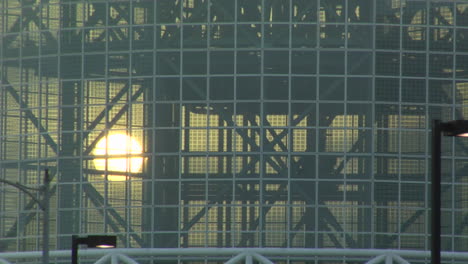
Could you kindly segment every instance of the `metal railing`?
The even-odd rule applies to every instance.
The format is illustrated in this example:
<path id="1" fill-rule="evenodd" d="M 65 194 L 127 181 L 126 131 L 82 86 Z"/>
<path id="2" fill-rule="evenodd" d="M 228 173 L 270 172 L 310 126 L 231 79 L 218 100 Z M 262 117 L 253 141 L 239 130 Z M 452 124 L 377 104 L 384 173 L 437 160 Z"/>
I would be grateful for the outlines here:
<path id="1" fill-rule="evenodd" d="M 272 264 L 276 262 L 285 262 L 289 260 L 302 261 L 326 263 L 327 260 L 334 263 L 349 263 L 378 264 L 383 263 L 387 264 L 396 263 L 400 264 L 421 263 L 428 263 L 430 259 L 430 251 L 379 249 L 363 249 L 305 248 L 142 248 L 138 249 L 122 248 L 115 249 L 82 249 L 79 254 L 81 259 L 86 259 L 87 263 L 103 264 L 107 263 L 116 264 L 120 263 L 131 264 L 147 263 L 152 260 L 179 260 L 184 262 L 206 260 L 221 262 L 228 264 L 244 263 L 249 264 L 256 262 L 263 264 Z M 32 252 L 20 252 L 0 253 L 0 264 L 27 263 L 39 263 L 41 258 L 41 252 L 36 251 Z M 442 252 L 442 258 L 445 263 L 468 263 L 468 253 L 462 252 Z M 50 252 L 51 263 L 69 263 L 72 251 L 64 250 Z"/>

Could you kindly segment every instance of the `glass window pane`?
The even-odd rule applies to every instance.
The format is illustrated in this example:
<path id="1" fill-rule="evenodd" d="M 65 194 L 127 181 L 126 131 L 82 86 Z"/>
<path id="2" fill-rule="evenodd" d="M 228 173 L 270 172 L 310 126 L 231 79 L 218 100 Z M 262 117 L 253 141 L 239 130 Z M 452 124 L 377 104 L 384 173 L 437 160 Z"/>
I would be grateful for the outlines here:
<path id="1" fill-rule="evenodd" d="M 260 72 L 261 60 L 261 52 L 259 51 L 238 51 L 237 54 L 237 73 L 244 74 L 251 74 L 258 73 Z"/>
<path id="2" fill-rule="evenodd" d="M 294 74 L 315 74 L 316 72 L 317 65 L 316 64 L 316 51 L 292 51 L 291 57 L 291 72 Z"/>
<path id="3" fill-rule="evenodd" d="M 373 26 L 353 25 L 348 27 L 348 47 L 350 48 L 361 49 L 368 49 L 373 48 L 373 44 L 374 40 L 373 39 L 374 31 Z"/>
<path id="4" fill-rule="evenodd" d="M 320 100 L 344 100 L 344 78 L 325 77 L 321 77 L 319 81 L 319 96 Z"/>
<path id="5" fill-rule="evenodd" d="M 399 101 L 399 80 L 395 78 L 396 79 L 384 78 L 376 78 L 375 81 L 375 100 L 378 101 L 391 101 L 395 102 Z"/>
<path id="6" fill-rule="evenodd" d="M 212 25 L 210 35 L 211 33 L 210 42 L 210 47 L 215 48 L 233 48 L 235 43 L 234 38 L 234 26 L 230 25 Z"/>
<path id="7" fill-rule="evenodd" d="M 260 99 L 260 89 L 261 91 L 260 78 L 258 77 L 238 77 L 236 81 L 236 95 L 237 99 L 243 100 L 256 99 Z"/>
<path id="8" fill-rule="evenodd" d="M 234 79 L 231 77 L 214 77 L 210 78 L 210 99 L 215 100 L 232 100 L 234 96 Z"/>
<path id="9" fill-rule="evenodd" d="M 261 46 L 262 26 L 259 24 L 241 24 L 237 25 L 237 47 L 240 48 L 258 48 Z"/>
<path id="10" fill-rule="evenodd" d="M 234 52 L 230 51 L 214 51 L 210 53 L 210 73 L 213 74 L 233 74 L 234 72 Z"/>
<path id="11" fill-rule="evenodd" d="M 387 49 L 396 50 L 400 48 L 400 39 L 401 39 L 400 35 L 401 27 L 397 26 L 383 25 L 377 25 L 376 28 L 376 48 L 381 49 Z"/>
<path id="12" fill-rule="evenodd" d="M 430 77 L 434 77 L 451 78 L 453 75 L 453 59 L 454 59 L 453 55 L 449 54 L 432 54 L 432 52 L 429 56 L 429 73 Z"/>
<path id="13" fill-rule="evenodd" d="M 316 22 L 317 20 L 317 2 L 315 1 L 303 0 L 292 0 L 292 17 L 293 21 L 302 22 Z"/>
<path id="14" fill-rule="evenodd" d="M 290 125 L 292 126 L 301 127 L 309 127 L 316 126 L 317 117 L 316 116 L 317 112 L 316 105 L 315 103 L 306 102 L 304 103 L 293 103 L 291 106 L 291 115 L 290 119 L 291 119 Z"/>
<path id="15" fill-rule="evenodd" d="M 238 0 L 237 3 L 237 17 L 238 21 L 243 22 L 252 22 L 261 21 L 262 19 L 262 5 L 261 0 Z"/>
<path id="16" fill-rule="evenodd" d="M 264 26 L 264 35 L 265 33 L 264 42 L 264 46 L 266 47 L 285 48 L 289 47 L 289 25 L 277 24 L 267 24 L 265 25 Z"/>
<path id="17" fill-rule="evenodd" d="M 290 171 L 291 178 L 315 178 L 316 170 L 316 161 L 317 157 L 314 155 L 298 155 L 296 156 L 292 156 L 291 158 L 294 162 L 294 166 L 291 166 Z M 306 134 L 307 136 L 307 131 L 297 131 L 297 134 Z M 308 135 L 307 138 L 309 138 Z M 297 140 L 299 141 L 299 138 Z M 299 145 L 299 142 L 297 144 Z"/>
<path id="18" fill-rule="evenodd" d="M 402 84 L 402 101 L 405 102 L 409 102 L 424 103 L 426 100 L 426 82 L 425 80 L 413 79 L 403 79 Z"/>
<path id="19" fill-rule="evenodd" d="M 344 125 L 344 106 L 343 104 L 335 103 L 320 103 L 319 106 L 319 126 L 330 127 L 328 126 L 339 127 L 343 127 Z"/>
<path id="20" fill-rule="evenodd" d="M 344 74 L 344 52 L 338 51 L 321 51 L 320 54 L 320 73 L 323 74 Z"/>
<path id="21" fill-rule="evenodd" d="M 264 72 L 266 73 L 287 74 L 289 73 L 289 52 L 287 51 L 264 51 Z"/>
<path id="22" fill-rule="evenodd" d="M 347 125 L 350 127 L 372 127 L 373 118 L 372 105 L 370 104 L 353 103 L 349 103 L 346 105 L 347 113 Z M 370 143 L 370 142 L 365 146 L 370 147 Z M 367 152 L 362 150 L 361 150 L 363 152 Z"/>
<path id="23" fill-rule="evenodd" d="M 265 18 L 266 21 L 275 22 L 288 22 L 290 19 L 290 2 L 286 1 L 264 0 L 264 8 L 266 17 Z"/>
<path id="24" fill-rule="evenodd" d="M 446 80 L 430 80 L 429 83 L 429 102 L 432 103 L 449 103 L 449 104 L 453 102 L 453 85 L 452 81 Z"/>
<path id="25" fill-rule="evenodd" d="M 293 24 L 292 27 L 292 41 L 291 46 L 297 48 L 313 48 L 317 46 L 317 25 L 315 24 Z"/>
<path id="26" fill-rule="evenodd" d="M 468 64 L 468 55 L 457 55 L 456 58 L 456 77 L 459 78 L 467 78 L 468 76 L 468 68 L 467 70 Z"/>
<path id="27" fill-rule="evenodd" d="M 326 23 L 337 23 L 341 22 L 341 23 L 345 21 L 345 0 L 338 0 L 334 1 L 320 1 L 320 20 Z"/>
<path id="28" fill-rule="evenodd" d="M 159 49 L 171 49 L 180 48 L 181 42 L 180 44 L 181 36 L 181 28 L 180 26 L 172 25 L 161 25 L 163 26 L 158 26 L 157 25 L 155 35 L 156 33 L 156 48 Z"/>
<path id="29" fill-rule="evenodd" d="M 192 74 L 206 74 L 207 70 L 207 56 L 206 52 L 184 52 L 183 55 L 183 74 L 191 75 Z"/>
<path id="30" fill-rule="evenodd" d="M 210 11 L 211 18 L 211 22 L 230 22 L 234 21 L 235 14 L 235 1 L 229 0 L 211 0 Z"/>
<path id="31" fill-rule="evenodd" d="M 355 23 L 359 22 L 364 23 L 368 23 L 373 21 L 374 17 L 374 1 L 372 0 L 357 0 L 359 1 L 348 2 L 348 18 L 349 18 L 351 22 Z"/>
<path id="32" fill-rule="evenodd" d="M 287 77 L 274 77 L 266 76 L 268 77 L 264 77 L 264 84 L 263 82 L 264 90 L 264 99 L 269 100 L 288 100 L 289 96 L 289 78 Z"/>
<path id="33" fill-rule="evenodd" d="M 296 100 L 315 100 L 316 96 L 316 78 L 314 77 L 293 77 L 291 81 L 291 99 Z"/>
<path id="34" fill-rule="evenodd" d="M 170 0 L 158 0 L 156 3 L 156 18 L 158 23 L 176 23 L 181 21 L 180 10 L 181 12 L 180 5 L 180 1 L 178 2 Z"/>
<path id="35" fill-rule="evenodd" d="M 183 11 L 182 9 L 183 19 L 184 23 L 198 23 L 207 22 L 208 17 L 207 12 L 208 14 L 208 1 L 201 1 L 183 0 Z"/>
<path id="36" fill-rule="evenodd" d="M 183 78 L 182 81 L 182 99 L 185 100 L 206 100 L 207 98 L 207 87 L 206 78 L 202 78 L 195 77 L 191 78 Z"/>
<path id="37" fill-rule="evenodd" d="M 430 46 L 430 50 L 441 51 L 452 51 L 454 47 L 453 46 L 453 39 L 454 30 L 450 28 L 431 28 L 430 31 L 430 36 L 432 36 L 432 38 L 429 44 Z"/>
<path id="38" fill-rule="evenodd" d="M 183 47 L 186 48 L 206 48 L 207 46 L 207 34 L 208 36 L 207 27 L 204 25 L 187 25 L 183 27 Z"/>
<path id="39" fill-rule="evenodd" d="M 156 85 L 155 90 L 156 100 L 166 101 L 167 100 L 180 100 L 180 79 L 178 78 L 156 78 Z"/>
<path id="40" fill-rule="evenodd" d="M 156 53 L 156 74 L 159 75 L 176 75 L 180 73 L 180 53 L 178 52 L 160 52 Z"/>
<path id="41" fill-rule="evenodd" d="M 320 26 L 320 47 L 329 48 L 337 48 L 344 47 L 345 45 L 345 35 L 346 37 L 345 27 L 341 25 L 328 24 L 326 25 Z"/>
<path id="42" fill-rule="evenodd" d="M 372 99 L 373 82 L 371 78 L 348 78 L 347 81 L 347 100 L 354 101 L 371 101 L 373 98 Z"/>
<path id="43" fill-rule="evenodd" d="M 416 50 L 425 51 L 426 49 L 427 43 L 426 39 L 427 33 L 427 28 L 425 27 L 421 27 L 411 26 L 409 27 L 404 27 L 402 28 L 403 32 L 402 33 L 404 37 L 402 38 L 403 42 L 403 49 L 412 50 Z"/>
<path id="44" fill-rule="evenodd" d="M 377 75 L 381 75 L 398 76 L 400 72 L 400 55 L 399 53 L 391 52 L 393 53 L 387 52 L 376 52 L 375 63 L 375 72 Z"/>
<path id="45" fill-rule="evenodd" d="M 373 73 L 373 54 L 370 52 L 348 52 L 348 66 L 347 68 L 348 74 L 355 75 L 369 75 Z"/>
<path id="46" fill-rule="evenodd" d="M 403 61 L 402 65 L 403 69 L 402 70 L 402 74 L 405 76 L 425 76 L 426 74 L 426 54 L 422 53 L 404 53 L 402 57 Z"/>

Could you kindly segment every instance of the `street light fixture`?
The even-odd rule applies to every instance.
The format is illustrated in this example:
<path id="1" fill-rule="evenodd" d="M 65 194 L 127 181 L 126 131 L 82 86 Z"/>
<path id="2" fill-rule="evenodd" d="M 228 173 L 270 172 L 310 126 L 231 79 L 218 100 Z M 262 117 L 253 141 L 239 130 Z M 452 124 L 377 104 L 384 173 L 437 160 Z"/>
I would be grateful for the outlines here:
<path id="1" fill-rule="evenodd" d="M 39 188 L 34 188 L 23 185 L 17 182 L 13 182 L 4 179 L 0 179 L 0 182 L 14 187 L 18 189 L 29 196 L 40 208 L 43 212 L 43 222 L 42 261 L 43 264 L 49 264 L 49 213 L 50 207 L 49 203 L 50 197 L 50 187 L 49 189 L 51 178 L 50 180 L 48 169 L 45 169 L 44 174 L 44 178 L 43 185 Z M 35 194 L 30 191 L 38 192 L 42 197 L 42 199 L 38 199 Z"/>
<path id="2" fill-rule="evenodd" d="M 85 245 L 89 248 L 115 248 L 117 244 L 116 240 L 117 240 L 116 236 L 98 235 L 90 235 L 85 237 L 81 237 L 74 235 L 72 237 L 72 264 L 78 264 L 78 251 L 79 245 Z"/>
<path id="3" fill-rule="evenodd" d="M 442 136 L 468 137 L 468 120 L 455 120 L 446 122 L 442 122 L 439 120 L 433 120 L 432 129 L 432 151 L 431 155 L 432 159 L 432 168 L 431 191 L 432 198 L 431 209 L 431 264 L 441 264 L 441 140 Z"/>

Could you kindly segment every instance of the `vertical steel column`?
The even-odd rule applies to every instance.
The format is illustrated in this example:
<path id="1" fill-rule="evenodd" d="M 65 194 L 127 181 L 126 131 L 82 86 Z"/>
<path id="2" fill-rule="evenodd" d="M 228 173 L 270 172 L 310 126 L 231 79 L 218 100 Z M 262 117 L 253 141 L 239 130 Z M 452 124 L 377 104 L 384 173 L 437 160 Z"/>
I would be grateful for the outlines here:
<path id="1" fill-rule="evenodd" d="M 62 31 L 58 34 L 62 34 L 59 43 L 59 67 L 60 89 L 60 121 L 59 166 L 57 177 L 57 196 L 58 194 L 57 223 L 58 249 L 70 249 L 70 244 L 69 235 L 79 232 L 79 223 L 80 219 L 77 213 L 79 207 L 80 193 L 78 186 L 82 164 L 78 162 L 81 151 L 82 141 L 78 131 L 82 130 L 79 118 L 81 111 L 77 106 L 81 100 L 81 85 L 80 81 L 69 81 L 66 79 L 78 79 L 82 78 L 82 63 L 81 58 L 77 61 L 78 56 L 67 56 L 70 47 L 80 47 L 71 51 L 75 53 L 81 53 L 81 45 L 76 45 L 76 43 L 81 43 L 81 38 L 77 38 L 74 31 Z M 76 3 L 73 2 L 61 5 L 62 18 L 61 29 L 73 28 L 77 26 L 77 15 Z"/>
<path id="2" fill-rule="evenodd" d="M 148 165 L 151 166 L 150 174 L 151 184 L 144 184 L 143 199 L 148 203 L 152 203 L 154 207 L 150 210 L 146 210 L 144 218 L 148 225 L 151 218 L 152 219 L 154 231 L 162 231 L 154 234 L 152 243 L 153 247 L 169 248 L 178 246 L 179 212 L 178 205 L 180 204 L 179 197 L 179 184 L 177 180 L 179 175 L 179 167 L 178 156 L 172 155 L 156 155 L 152 157 L 155 160 Z M 156 129 L 159 127 L 177 126 L 180 122 L 179 118 L 180 112 L 178 103 L 162 104 L 157 104 L 153 98 L 153 108 L 149 107 L 145 110 L 153 112 L 147 114 L 152 117 L 152 121 L 147 119 L 147 127 L 151 127 L 151 136 L 148 140 L 148 149 L 157 154 L 162 153 L 176 153 L 180 150 L 179 137 L 179 132 L 175 129 Z"/>

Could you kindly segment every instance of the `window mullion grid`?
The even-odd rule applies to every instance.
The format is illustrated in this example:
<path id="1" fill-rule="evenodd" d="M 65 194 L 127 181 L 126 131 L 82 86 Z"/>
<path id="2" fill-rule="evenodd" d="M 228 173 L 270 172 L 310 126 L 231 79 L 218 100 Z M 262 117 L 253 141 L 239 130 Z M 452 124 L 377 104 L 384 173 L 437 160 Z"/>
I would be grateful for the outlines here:
<path id="1" fill-rule="evenodd" d="M 148 141 L 152 143 L 147 143 L 145 144 L 151 144 L 150 150 L 155 151 L 156 134 L 156 130 L 155 126 L 156 122 L 156 105 L 155 101 L 159 98 L 156 97 L 157 82 L 158 78 L 156 74 L 157 70 L 157 59 L 158 53 L 156 52 L 158 48 L 157 43 L 157 32 L 158 22 L 157 24 L 158 16 L 158 6 L 156 0 L 153 3 L 153 26 L 154 30 L 153 39 L 153 48 L 152 71 L 152 82 L 151 97 L 152 101 L 151 103 L 152 107 L 151 112 L 152 110 L 151 122 L 152 126 L 150 130 L 151 132 L 151 137 Z M 150 209 L 145 209 L 151 212 L 150 217 L 151 224 L 150 225 L 151 230 L 156 230 L 157 227 L 155 223 L 156 221 L 156 213 L 157 211 L 156 206 L 155 199 L 153 195 L 156 194 L 156 172 L 157 160 L 158 156 L 153 152 L 150 157 L 152 158 L 151 167 L 151 171 L 149 175 L 148 175 L 150 179 L 149 184 L 152 184 L 150 189 L 152 194 L 150 201 Z M 154 248 L 156 239 L 156 234 L 152 232 L 150 236 L 150 246 Z M 179 136 L 181 130 L 179 126 Z M 179 109 L 182 109 L 180 105 L 179 104 Z M 180 238 L 180 234 L 176 237 Z M 173 88 L 178 90 L 178 87 Z M 177 139 L 181 142 L 180 138 Z M 144 184 L 147 183 L 143 180 Z M 181 201 L 179 196 L 178 200 Z M 180 156 L 180 150 L 178 154 Z M 179 162 L 181 159 L 179 156 Z"/>
<path id="2" fill-rule="evenodd" d="M 131 209 L 132 203 L 132 186 L 135 185 L 131 178 L 132 164 L 131 159 L 132 155 L 131 144 L 130 140 L 133 136 L 133 123 L 132 114 L 133 110 L 132 106 L 133 84 L 133 56 L 134 52 L 133 47 L 133 26 L 134 28 L 133 19 L 133 5 L 134 1 L 130 1 L 128 8 L 129 8 L 128 13 L 128 24 L 129 32 L 128 37 L 129 47 L 130 53 L 129 51 L 128 81 L 127 104 L 128 105 L 126 122 L 127 122 L 126 130 L 127 140 L 128 140 L 126 154 L 126 164 L 127 171 L 125 177 L 124 183 L 125 189 L 124 188 L 126 198 L 124 208 L 125 208 L 126 224 L 125 228 L 127 241 L 126 240 L 127 247 L 130 247 L 130 234 L 132 219 Z"/>
<path id="3" fill-rule="evenodd" d="M 402 137 L 402 124 L 401 120 L 402 114 L 402 90 L 403 54 L 403 33 L 404 27 L 403 22 L 403 16 L 404 12 L 403 3 L 400 3 L 399 8 L 400 13 L 399 24 L 400 29 L 399 32 L 399 79 L 398 78 L 399 86 L 398 111 L 399 115 L 398 122 L 398 166 L 397 175 L 398 173 L 397 182 L 397 193 L 398 191 L 397 200 L 397 224 L 398 230 L 396 230 L 397 235 L 398 239 L 397 244 L 397 248 L 401 248 L 401 229 L 400 231 L 402 213 L 401 210 L 401 200 L 402 190 L 401 175 L 402 143 L 401 145 Z"/>
<path id="4" fill-rule="evenodd" d="M 349 23 L 348 18 L 348 1 L 345 1 L 343 8 L 344 16 L 345 16 L 344 25 L 345 32 L 344 43 L 345 50 L 344 51 L 344 102 L 343 131 L 343 144 L 342 148 L 343 154 L 343 161 L 342 161 L 344 165 L 343 170 L 343 198 L 342 211 L 343 219 L 346 219 L 347 211 L 350 206 L 347 199 L 347 176 L 346 172 L 347 154 L 348 149 L 344 149 L 347 145 L 348 140 L 347 135 L 349 129 L 348 126 L 349 123 L 347 114 L 348 110 L 347 93 L 348 63 L 348 27 Z M 342 222 L 343 227 L 343 231 L 342 236 L 344 241 L 344 245 L 347 245 L 347 237 L 346 233 L 348 229 L 348 221 L 344 220 Z M 338 170 L 337 173 L 341 173 Z M 355 208 L 354 206 L 351 208 Z M 359 208 L 356 209 L 359 210 Z"/>
<path id="5" fill-rule="evenodd" d="M 457 171 L 452 169 L 452 186 L 453 190 L 450 192 L 451 196 L 451 225 L 452 229 L 451 238 L 451 242 L 452 248 L 449 250 L 455 250 L 456 240 L 457 233 L 456 232 L 457 225 L 455 220 L 456 218 L 456 188 L 457 184 L 456 180 L 456 176 Z M 456 54 L 457 32 L 456 23 L 457 19 L 456 4 L 457 3 L 453 2 L 452 10 L 453 18 L 452 27 L 453 31 L 452 50 L 451 54 L 453 57 L 452 64 L 452 69 L 456 69 Z M 455 157 L 456 156 L 455 149 L 455 142 L 457 139 L 452 140 L 453 157 L 451 161 L 451 168 L 456 168 Z M 456 90 L 456 70 L 452 70 L 452 80 L 453 84 L 452 87 Z M 453 113 L 453 120 L 461 119 L 457 115 L 457 107 L 455 106 Z M 452 100 L 455 100 L 455 92 L 453 92 Z M 455 103 L 455 101 L 452 102 Z"/>
<path id="6" fill-rule="evenodd" d="M 234 73 L 234 78 L 233 83 L 234 87 L 234 92 L 233 121 L 233 127 L 232 136 L 233 144 L 232 142 L 233 149 L 232 164 L 233 168 L 232 193 L 232 198 L 234 202 L 228 210 L 231 210 L 231 218 L 229 220 L 233 227 L 237 224 L 238 201 L 235 201 L 236 193 L 236 189 L 237 183 L 236 183 L 238 167 L 237 162 L 237 114 L 237 107 L 238 103 L 237 98 L 237 61 L 237 48 L 238 26 L 238 0 L 234 0 L 234 49 L 233 53 L 234 59 L 234 65 L 235 65 L 233 69 Z M 233 234 L 229 242 L 231 246 L 235 245 L 236 238 Z M 230 228 L 231 230 L 234 228 Z"/>
<path id="7" fill-rule="evenodd" d="M 377 1 L 375 1 L 373 5 L 373 9 L 372 20 L 374 22 L 372 26 L 372 63 L 372 94 L 371 98 L 372 102 L 372 114 L 371 118 L 372 124 L 376 124 L 375 111 L 376 107 L 375 98 L 375 94 L 376 86 L 375 88 L 376 78 L 375 79 L 376 71 L 376 36 L 377 28 L 375 24 L 377 20 Z M 373 216 L 377 214 L 375 207 L 369 204 L 370 208 L 370 225 L 369 229 L 371 233 L 370 248 L 376 248 L 375 240 L 376 241 L 375 231 L 376 224 Z M 371 185 L 370 192 L 371 201 L 375 198 L 375 188 L 376 186 L 375 181 L 375 177 L 371 175 L 370 184 Z M 376 161 L 375 158 L 376 148 L 375 144 L 371 144 L 371 152 L 370 163 L 374 165 Z M 375 134 L 376 131 L 375 126 L 372 126 L 371 132 L 371 142 L 375 142 L 376 138 Z M 375 170 L 374 166 L 371 166 L 371 170 L 370 174 L 375 175 L 374 169 Z"/>
<path id="8" fill-rule="evenodd" d="M 179 208 L 178 235 L 178 245 L 181 245 L 182 242 L 181 237 L 185 238 L 185 246 L 189 246 L 189 238 L 188 234 L 182 233 L 182 222 L 184 225 L 189 221 L 185 221 L 185 220 L 189 211 L 187 207 L 189 203 L 183 200 L 183 197 L 181 192 L 183 188 L 182 183 L 182 168 L 185 167 L 185 163 L 187 162 L 182 155 L 181 147 L 179 150 L 179 159 L 180 163 L 179 170 L 179 179 L 178 184 L 179 192 L 178 190 L 179 201 L 183 203 L 182 208 Z M 181 110 L 179 114 L 181 122 L 179 121 L 180 131 L 179 136 L 181 144 L 183 137 L 186 142 L 189 137 L 184 137 L 188 128 L 184 125 L 189 121 L 184 120 L 186 116 L 185 112 L 187 111 L 186 106 L 184 109 L 183 100 L 183 89 L 182 91 L 183 80 L 182 75 L 183 77 L 183 50 L 184 49 L 180 48 L 179 55 L 179 84 L 180 108 Z M 183 47 L 184 33 L 183 9 L 183 3 L 179 0 L 179 16 L 181 20 L 180 27 L 180 32 L 179 47 Z M 183 219 L 180 219 L 181 213 L 183 209 Z M 185 173 L 189 173 L 186 170 Z M 181 128 L 185 128 L 184 130 Z M 183 124 L 182 119 L 184 122 Z"/>
<path id="9" fill-rule="evenodd" d="M 106 81 L 106 85 L 105 102 L 109 102 L 109 94 L 110 88 L 108 80 L 109 80 L 109 30 L 106 30 L 105 35 L 106 40 L 105 45 L 105 68 L 104 77 Z M 109 202 L 111 195 L 109 192 L 109 187 L 110 187 L 108 175 L 109 167 L 108 169 L 109 159 L 109 143 L 107 139 L 105 145 L 106 149 L 105 154 L 105 166 L 104 171 L 105 169 L 104 192 L 104 200 Z M 110 128 L 109 125 L 110 115 L 108 107 L 106 107 L 105 114 L 105 130 L 104 137 L 108 138 Z M 107 233 L 108 231 L 108 226 L 110 222 L 109 215 L 107 211 L 109 209 L 105 205 L 103 210 L 104 218 L 104 232 Z M 105 2 L 106 10 L 105 26 L 109 28 L 109 15 L 110 17 L 109 11 L 110 7 L 109 2 Z"/>
<path id="10" fill-rule="evenodd" d="M 205 228 L 206 232 L 205 237 L 205 247 L 209 246 L 209 238 L 211 235 L 212 230 L 210 230 L 209 221 L 210 223 L 210 208 L 208 203 L 210 203 L 209 198 L 209 189 L 210 157 L 211 152 L 210 145 L 210 135 L 211 131 L 217 129 L 212 126 L 210 122 L 211 117 L 210 104 L 210 73 L 210 53 L 209 51 L 211 35 L 210 14 L 210 6 L 211 5 L 207 4 L 207 21 L 205 22 L 207 26 L 207 44 L 206 51 L 207 55 L 206 72 L 206 94 L 205 100 L 207 108 L 206 113 L 207 113 L 206 122 L 206 143 L 205 166 L 206 166 L 205 173 L 205 210 L 206 214 L 205 221 Z M 216 132 L 219 137 L 219 130 Z M 217 210 L 216 206 L 212 207 Z"/>
<path id="11" fill-rule="evenodd" d="M 259 189 L 258 222 L 258 246 L 263 248 L 264 244 L 264 219 L 263 214 L 264 210 L 263 206 L 264 202 L 264 182 L 263 180 L 266 175 L 265 161 L 264 150 L 264 141 L 266 136 L 264 131 L 264 127 L 266 116 L 265 117 L 264 80 L 265 77 L 264 68 L 265 61 L 264 63 L 265 36 L 265 0 L 261 0 L 261 58 L 260 87 L 261 85 L 260 94 L 260 99 L 261 103 L 260 116 L 261 116 L 260 123 L 260 138 L 259 143 L 260 147 L 259 172 Z"/>
<path id="12" fill-rule="evenodd" d="M 321 2 L 326 0 L 318 0 L 316 8 L 317 19 L 316 24 L 316 41 L 317 56 L 316 63 L 317 75 L 315 80 L 316 84 L 316 93 L 315 97 L 316 99 L 315 124 L 315 142 L 320 142 L 319 129 L 320 124 L 318 123 L 320 119 L 320 112 L 319 87 L 319 81 L 321 73 L 320 68 L 321 45 L 320 32 L 321 25 L 320 16 L 320 10 Z M 315 160 L 316 164 L 315 169 L 315 193 L 313 209 L 314 211 L 314 230 L 319 231 L 319 211 L 320 207 L 319 198 L 319 172 L 319 155 L 317 155 Z M 314 244 L 317 249 L 319 246 L 319 237 L 322 236 L 318 231 L 314 235 Z M 315 152 L 318 153 L 318 146 L 315 146 Z"/>
<path id="13" fill-rule="evenodd" d="M 292 14 L 293 6 L 291 0 L 289 3 L 289 21 L 288 30 L 289 28 L 288 37 L 288 45 L 289 49 L 288 54 L 288 110 L 287 123 L 286 123 L 288 132 L 287 135 L 287 145 L 288 149 L 287 156 L 287 163 L 292 164 L 293 162 L 291 154 L 292 150 L 292 138 L 293 134 L 292 125 L 293 118 L 291 98 L 292 98 L 292 33 Z M 285 205 L 286 219 L 285 238 L 286 242 L 285 244 L 287 248 L 290 248 L 292 244 L 291 238 L 293 237 L 292 232 L 294 231 L 292 222 L 293 206 L 293 200 L 291 197 L 291 190 L 292 186 L 291 179 L 291 170 L 288 170 L 287 175 L 287 204 Z"/>

